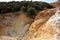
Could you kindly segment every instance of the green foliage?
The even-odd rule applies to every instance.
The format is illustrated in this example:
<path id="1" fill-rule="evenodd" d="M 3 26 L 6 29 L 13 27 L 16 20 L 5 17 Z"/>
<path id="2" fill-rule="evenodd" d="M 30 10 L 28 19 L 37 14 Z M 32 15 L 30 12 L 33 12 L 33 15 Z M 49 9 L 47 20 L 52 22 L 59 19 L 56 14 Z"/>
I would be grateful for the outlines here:
<path id="1" fill-rule="evenodd" d="M 27 7 L 21 7 L 21 11 L 26 12 L 27 11 Z"/>
<path id="2" fill-rule="evenodd" d="M 27 14 L 25 15 L 30 16 L 31 16 L 35 15 L 36 11 L 36 9 L 32 7 L 31 7 L 27 9 Z"/>
<path id="3" fill-rule="evenodd" d="M 52 8 L 54 7 L 50 4 L 45 2 L 41 2 L 35 1 L 34 2 L 28 1 L 22 1 L 20 2 L 16 1 L 18 2 L 13 1 L 9 2 L 0 2 L 0 14 L 2 14 L 10 12 L 22 11 L 27 13 L 29 13 L 25 15 L 30 16 L 35 15 L 36 11 L 37 12 L 45 9 Z"/>

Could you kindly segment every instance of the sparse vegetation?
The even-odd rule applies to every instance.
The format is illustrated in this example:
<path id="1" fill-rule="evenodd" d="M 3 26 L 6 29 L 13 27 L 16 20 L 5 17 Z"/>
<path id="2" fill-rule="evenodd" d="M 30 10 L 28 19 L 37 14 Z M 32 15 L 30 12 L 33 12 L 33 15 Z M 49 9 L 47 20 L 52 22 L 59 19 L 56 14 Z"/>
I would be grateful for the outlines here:
<path id="1" fill-rule="evenodd" d="M 36 9 L 32 7 L 31 7 L 27 9 L 27 14 L 25 15 L 31 16 L 35 15 L 36 11 Z"/>
<path id="2" fill-rule="evenodd" d="M 35 1 L 35 2 L 28 1 L 24 1 L 18 2 L 13 1 L 11 2 L 0 2 L 0 14 L 4 14 L 10 12 L 22 11 L 27 13 L 27 16 L 35 15 L 35 13 L 44 9 L 50 8 L 54 8 L 53 7 L 52 5 L 45 2 L 39 2 Z"/>
<path id="3" fill-rule="evenodd" d="M 21 7 L 21 11 L 26 12 L 27 12 L 27 7 Z"/>

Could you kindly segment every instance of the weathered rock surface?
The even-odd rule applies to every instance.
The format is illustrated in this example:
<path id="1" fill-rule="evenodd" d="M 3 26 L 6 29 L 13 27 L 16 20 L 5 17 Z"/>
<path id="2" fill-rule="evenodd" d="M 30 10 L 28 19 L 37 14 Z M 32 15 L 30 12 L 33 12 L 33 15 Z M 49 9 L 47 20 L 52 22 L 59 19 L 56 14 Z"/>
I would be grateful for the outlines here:
<path id="1" fill-rule="evenodd" d="M 59 30 L 60 30 L 60 26 L 59 26 L 60 25 L 60 9 L 55 8 L 57 9 L 55 14 L 53 13 L 53 15 L 51 14 L 50 16 L 48 16 L 49 14 L 45 14 L 45 15 L 43 14 L 44 15 L 43 18 L 41 17 L 33 22 L 32 25 L 30 26 L 29 30 L 23 39 L 23 40 L 60 40 L 60 35 L 59 35 L 60 33 Z M 59 10 L 57 11 L 57 10 Z M 52 12 L 54 12 L 52 11 Z M 46 21 L 46 20 L 48 20 Z M 55 10 L 55 9 L 54 9 Z M 46 16 L 47 16 L 47 17 Z M 47 17 L 48 17 L 48 18 Z M 45 21 L 45 22 L 44 22 Z M 43 24 L 42 24 L 43 23 Z"/>
<path id="2" fill-rule="evenodd" d="M 25 16 L 24 14 L 19 14 L 18 16 L 11 13 L 10 14 L 5 14 L 6 15 L 0 16 L 0 40 L 60 40 L 60 8 L 48 9 L 40 12 L 40 13 L 38 13 L 38 15 L 36 17 L 33 23 L 31 24 L 32 21 L 33 21 L 33 19 L 27 17 L 27 16 Z M 30 26 L 30 24 L 32 25 Z M 8 36 L 10 36 L 9 38 Z M 19 12 L 20 13 L 20 12 Z M 29 27 L 30 27 L 30 28 Z M 29 28 L 29 29 L 28 29 Z M 28 31 L 28 32 L 27 32 Z M 27 33 L 26 32 L 27 32 Z M 25 36 L 24 35 L 25 35 Z M 23 37 L 23 38 L 22 38 Z M 22 39 L 21 38 L 22 38 Z"/>
<path id="3" fill-rule="evenodd" d="M 31 23 L 33 20 L 33 19 L 28 17 L 22 13 L 18 12 L 17 11 L 18 15 L 14 15 L 13 13 L 4 14 L 3 16 L 0 16 L 0 36 L 4 36 L 17 37 L 23 37 L 28 30 L 28 28 L 29 28 Z"/>
<path id="4" fill-rule="evenodd" d="M 10 37 L 6 36 L 2 36 L 1 35 L 0 40 L 17 40 L 17 38 Z"/>
<path id="5" fill-rule="evenodd" d="M 60 0 L 59 0 L 56 2 L 50 3 L 55 7 L 60 7 Z"/>

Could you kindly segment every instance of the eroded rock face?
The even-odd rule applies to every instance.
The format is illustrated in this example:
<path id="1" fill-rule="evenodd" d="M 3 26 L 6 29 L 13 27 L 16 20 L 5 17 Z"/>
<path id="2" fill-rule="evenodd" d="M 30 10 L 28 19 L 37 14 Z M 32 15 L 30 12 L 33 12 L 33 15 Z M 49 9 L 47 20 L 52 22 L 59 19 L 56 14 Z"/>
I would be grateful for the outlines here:
<path id="1" fill-rule="evenodd" d="M 60 40 L 60 35 L 59 34 L 60 34 L 59 30 L 60 31 L 60 26 L 59 25 L 60 25 L 60 9 L 57 9 L 57 11 L 56 11 L 57 12 L 47 19 L 47 21 L 45 22 L 43 21 L 43 18 L 45 18 L 44 16 L 43 18 L 40 19 L 37 19 L 36 21 L 34 21 L 34 23 L 32 23 L 32 25 L 30 27 L 29 31 L 27 33 L 23 39 L 23 40 Z M 41 22 L 44 22 L 43 24 L 40 24 Z M 48 15 L 48 14 L 47 14 Z M 47 17 L 48 17 L 48 16 Z M 37 28 L 38 27 L 38 28 Z"/>
<path id="2" fill-rule="evenodd" d="M 17 40 L 17 38 L 5 36 L 0 36 L 0 40 Z"/>
<path id="3" fill-rule="evenodd" d="M 32 22 L 33 19 L 31 19 L 22 14 L 21 14 L 18 16 L 10 14 L 9 16 L 7 15 L 7 17 L 4 15 L 3 18 L 0 19 L 1 21 L 0 21 L 0 35 L 1 35 L 0 40 L 60 40 L 60 8 L 57 9 L 56 7 L 55 9 L 44 10 L 44 11 L 40 12 L 40 14 L 38 14 L 38 16 L 36 16 L 36 18 L 35 18 L 34 22 L 31 24 L 31 27 L 30 24 Z M 29 27 L 29 31 L 27 32 L 27 34 L 26 34 L 26 31 L 28 30 Z M 23 37 L 22 39 L 20 39 L 21 37 Z M 10 36 L 9 38 L 8 36 Z M 15 38 L 13 38 L 14 36 Z M 30 26 L 30 29 L 29 26 Z M 26 34 L 26 35 L 25 34 Z M 24 35 L 25 35 L 25 36 Z M 12 37 L 11 37 L 12 36 Z M 24 37 L 23 36 L 24 36 Z M 20 37 L 20 38 L 19 38 Z"/>
<path id="4" fill-rule="evenodd" d="M 36 17 L 34 23 L 32 23 L 32 27 L 29 28 L 29 31 L 30 29 L 33 30 L 32 28 L 34 28 L 36 32 L 40 26 L 42 26 L 43 24 L 46 23 L 51 16 L 54 15 L 56 11 L 55 7 L 54 9 L 47 9 L 47 10 L 44 10 L 38 13 Z M 35 28 L 36 28 L 36 29 Z"/>
<path id="5" fill-rule="evenodd" d="M 28 30 L 28 27 L 29 29 L 31 22 L 34 20 L 28 17 L 22 13 L 18 12 L 19 15 L 16 15 L 12 13 L 5 14 L 2 16 L 0 16 L 0 36 L 4 36 L 17 37 L 23 37 Z"/>
<path id="6" fill-rule="evenodd" d="M 57 1 L 52 3 L 51 4 L 55 7 L 60 7 L 60 0 Z"/>

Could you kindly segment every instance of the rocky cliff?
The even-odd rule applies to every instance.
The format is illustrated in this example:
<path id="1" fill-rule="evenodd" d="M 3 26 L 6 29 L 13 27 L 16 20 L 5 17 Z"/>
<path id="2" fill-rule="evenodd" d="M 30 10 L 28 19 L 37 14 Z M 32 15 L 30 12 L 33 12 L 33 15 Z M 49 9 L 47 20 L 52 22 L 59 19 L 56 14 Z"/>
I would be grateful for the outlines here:
<path id="1" fill-rule="evenodd" d="M 60 18 L 60 8 L 55 8 L 52 12 L 52 8 L 51 10 L 44 11 L 42 12 L 43 14 L 44 15 L 40 14 L 40 18 L 36 17 L 39 18 L 33 22 L 30 27 L 29 30 L 23 39 L 24 40 L 60 40 L 60 35 L 58 34 L 60 34 L 59 30 L 60 30 L 59 26 L 60 22 L 59 24 Z M 44 12 L 46 13 L 43 13 Z M 42 16 L 41 17 L 41 15 L 42 15 Z"/>
<path id="2" fill-rule="evenodd" d="M 2 16 L 2 17 L 0 16 L 1 17 L 0 19 L 0 40 L 60 40 L 60 8 L 47 9 L 47 10 L 45 10 L 38 13 L 38 15 L 35 18 L 34 22 L 31 24 L 32 21 L 34 20 L 32 18 L 28 18 L 27 16 L 24 15 L 24 14 L 18 14 L 18 16 L 10 13 L 10 14 L 6 14 Z M 32 25 L 30 26 L 30 24 Z M 9 35 L 10 37 L 8 37 Z M 19 12 L 20 13 L 20 12 Z M 30 27 L 30 28 L 29 28 Z M 28 28 L 29 28 L 29 29 Z M 25 36 L 24 35 L 25 35 Z M 22 39 L 21 39 L 22 38 Z"/>
<path id="3" fill-rule="evenodd" d="M 28 30 L 28 27 L 29 29 L 31 22 L 32 24 L 33 19 L 28 17 L 21 12 L 17 12 L 13 13 L 10 13 L 2 15 L 0 15 L 0 36 L 4 36 L 17 37 L 23 37 Z"/>
<path id="4" fill-rule="evenodd" d="M 44 10 L 38 13 L 37 16 L 35 17 L 35 19 L 27 17 L 26 15 L 23 14 L 23 12 L 8 13 L 8 14 L 0 15 L 0 40 L 60 40 L 60 8 L 57 7 L 57 8 L 53 8 L 53 9 L 46 9 L 46 10 Z M 34 21 L 34 22 L 33 21 Z M 33 22 L 33 23 L 32 22 Z M 32 23 L 32 24 L 31 24 Z"/>
<path id="5" fill-rule="evenodd" d="M 55 2 L 51 3 L 54 7 L 60 7 L 60 1 Z"/>

